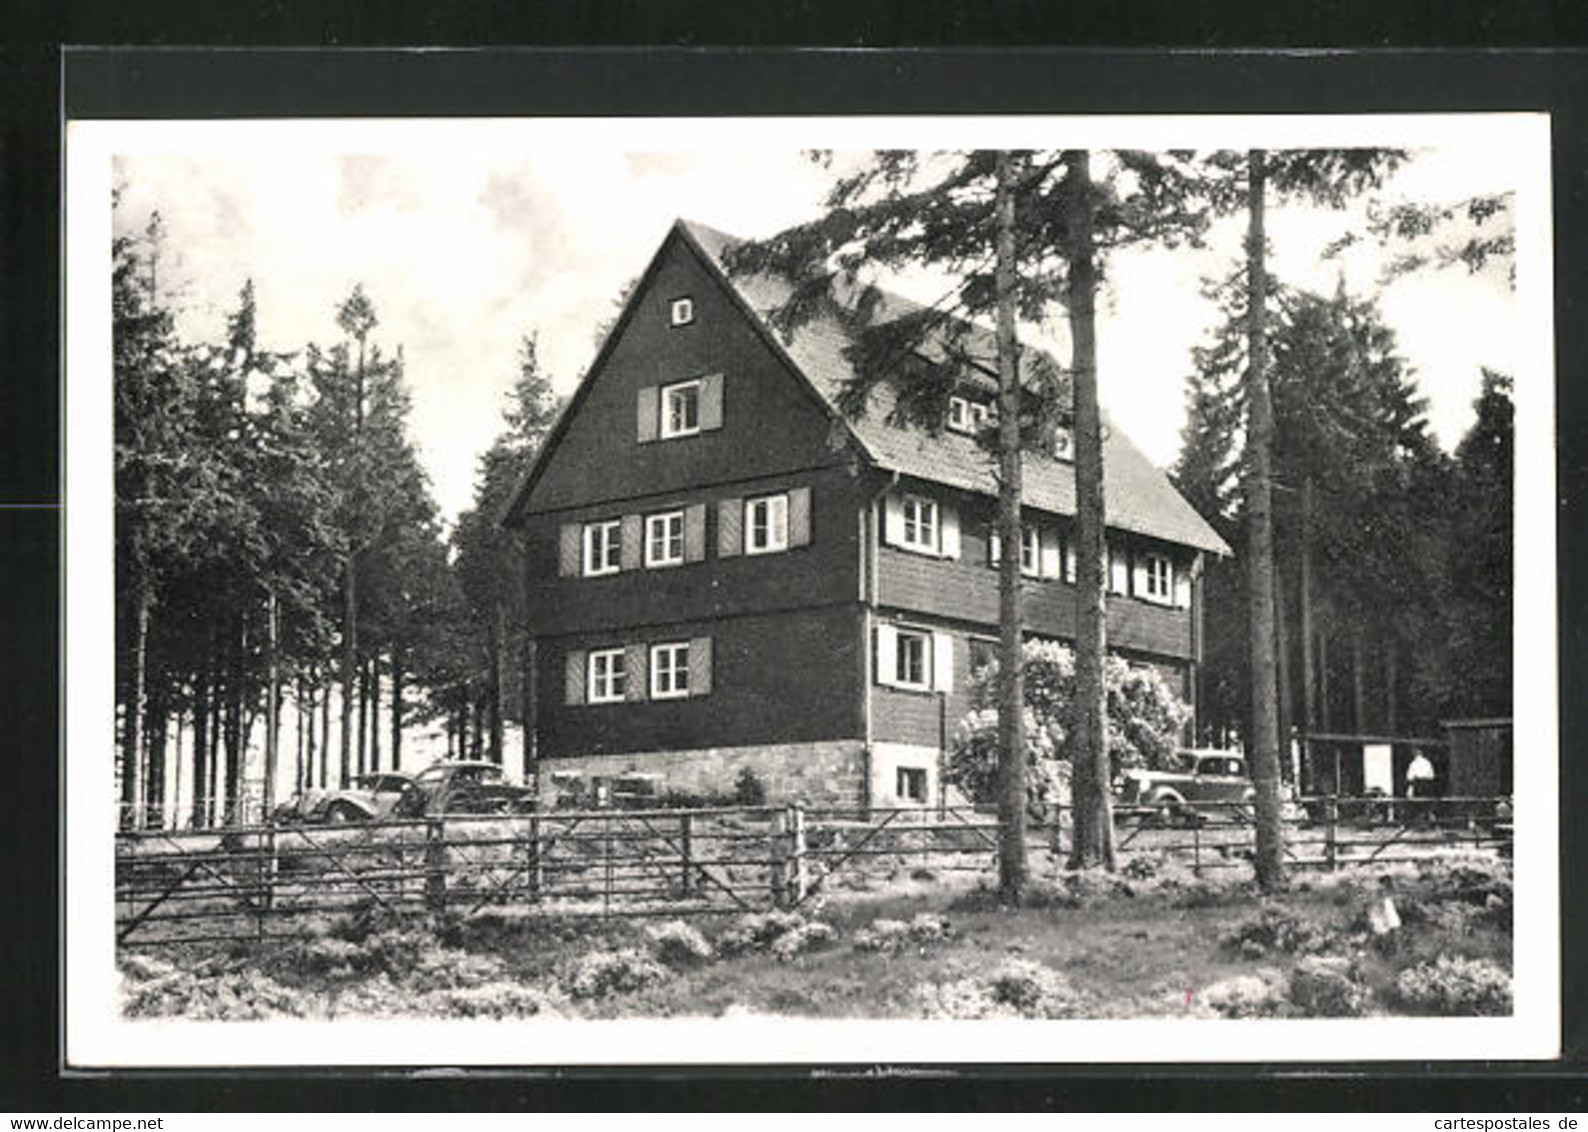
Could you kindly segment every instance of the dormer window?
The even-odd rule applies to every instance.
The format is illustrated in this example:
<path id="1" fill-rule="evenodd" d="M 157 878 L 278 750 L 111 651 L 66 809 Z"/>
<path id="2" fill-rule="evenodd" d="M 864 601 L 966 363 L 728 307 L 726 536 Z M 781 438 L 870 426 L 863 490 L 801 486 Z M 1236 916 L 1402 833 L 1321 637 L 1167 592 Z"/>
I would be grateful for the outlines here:
<path id="1" fill-rule="evenodd" d="M 986 404 L 956 395 L 949 398 L 948 426 L 951 430 L 969 434 L 979 433 L 986 428 L 990 417 L 989 408 Z"/>
<path id="2" fill-rule="evenodd" d="M 674 328 L 688 325 L 694 321 L 694 311 L 692 299 L 688 297 L 682 297 L 670 301 L 670 323 Z"/>
<path id="3" fill-rule="evenodd" d="M 1059 425 L 1054 429 L 1053 440 L 1053 453 L 1056 458 L 1068 461 L 1074 461 L 1074 438 L 1073 429 L 1066 425 Z"/>
<path id="4" fill-rule="evenodd" d="M 661 394 L 661 437 L 670 438 L 697 434 L 700 430 L 700 403 L 701 381 L 697 379 L 663 387 Z"/>
<path id="5" fill-rule="evenodd" d="M 977 434 L 985 429 L 990 421 L 996 419 L 996 408 L 978 402 L 972 403 L 970 408 L 972 428 Z"/>

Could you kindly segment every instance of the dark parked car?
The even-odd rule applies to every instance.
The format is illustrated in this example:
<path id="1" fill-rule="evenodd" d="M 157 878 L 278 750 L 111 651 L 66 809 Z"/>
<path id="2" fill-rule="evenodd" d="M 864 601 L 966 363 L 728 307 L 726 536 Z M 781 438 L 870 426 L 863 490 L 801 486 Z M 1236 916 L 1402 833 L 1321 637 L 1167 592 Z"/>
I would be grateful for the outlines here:
<path id="1" fill-rule="evenodd" d="M 416 818 L 447 813 L 469 813 L 480 814 L 526 812 L 534 809 L 535 793 L 532 788 L 513 785 L 504 780 L 502 768 L 490 761 L 440 761 L 420 772 L 413 780 L 411 787 L 397 803 L 393 816 L 404 818 Z"/>
<path id="2" fill-rule="evenodd" d="M 1203 820 L 1210 816 L 1222 816 L 1238 820 L 1249 820 L 1256 793 L 1243 757 L 1220 750 L 1185 750 L 1176 753 L 1173 769 L 1160 770 L 1134 769 L 1126 772 L 1118 800 L 1120 806 L 1147 818 L 1154 818 L 1165 823 L 1177 820 Z M 1216 806 L 1198 806 L 1206 803 L 1224 803 Z"/>

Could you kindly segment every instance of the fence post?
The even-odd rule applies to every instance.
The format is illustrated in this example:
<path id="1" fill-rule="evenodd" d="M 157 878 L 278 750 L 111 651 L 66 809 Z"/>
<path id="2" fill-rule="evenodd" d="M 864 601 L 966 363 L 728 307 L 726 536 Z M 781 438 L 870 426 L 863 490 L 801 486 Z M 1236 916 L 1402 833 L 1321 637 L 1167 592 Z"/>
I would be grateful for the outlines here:
<path id="1" fill-rule="evenodd" d="M 445 911 L 447 897 L 446 854 L 444 836 L 444 816 L 437 816 L 427 818 L 425 856 L 425 896 L 427 908 L 435 912 Z"/>
<path id="2" fill-rule="evenodd" d="M 1325 856 L 1327 868 L 1332 872 L 1336 867 L 1337 854 L 1336 839 L 1336 829 L 1338 817 L 1338 805 L 1336 797 L 1331 796 L 1326 799 L 1325 808 Z"/>
<path id="3" fill-rule="evenodd" d="M 693 815 L 686 812 L 680 816 L 680 832 L 679 839 L 682 871 L 681 878 L 681 893 L 686 898 L 694 895 L 695 885 L 692 844 L 693 826 Z"/>
<path id="4" fill-rule="evenodd" d="M 1201 877 L 1200 845 L 1200 835 L 1201 821 L 1199 815 L 1193 812 L 1191 826 L 1193 837 L 1193 875 Z"/>
<path id="5" fill-rule="evenodd" d="M 780 809 L 772 813 L 772 828 L 769 843 L 771 865 L 770 870 L 770 884 L 772 901 L 775 907 L 787 907 L 787 844 L 789 828 L 789 809 Z"/>
<path id="6" fill-rule="evenodd" d="M 273 818 L 269 823 L 265 834 L 267 859 L 265 880 L 264 905 L 267 910 L 274 907 L 274 893 L 279 873 L 279 860 L 276 842 L 276 828 Z"/>
<path id="7" fill-rule="evenodd" d="M 789 808 L 790 822 L 790 850 L 791 856 L 790 891 L 789 895 L 791 905 L 797 904 L 804 900 L 807 889 L 806 860 L 806 829 L 805 810 L 802 803 L 796 802 Z"/>
<path id="8" fill-rule="evenodd" d="M 530 902 L 539 902 L 542 896 L 543 874 L 540 831 L 540 824 L 538 816 L 531 816 L 528 820 L 527 858 L 526 865 L 526 882 L 527 894 Z"/>

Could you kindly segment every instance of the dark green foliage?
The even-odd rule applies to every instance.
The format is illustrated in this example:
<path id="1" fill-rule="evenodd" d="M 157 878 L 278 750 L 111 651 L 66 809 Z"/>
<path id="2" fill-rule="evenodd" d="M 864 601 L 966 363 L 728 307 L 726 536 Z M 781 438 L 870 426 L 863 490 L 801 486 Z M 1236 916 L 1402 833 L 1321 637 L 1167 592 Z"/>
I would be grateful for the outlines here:
<path id="1" fill-rule="evenodd" d="M 734 782 L 734 800 L 737 805 L 755 807 L 765 805 L 767 796 L 765 784 L 751 767 L 746 766 L 741 768 Z"/>

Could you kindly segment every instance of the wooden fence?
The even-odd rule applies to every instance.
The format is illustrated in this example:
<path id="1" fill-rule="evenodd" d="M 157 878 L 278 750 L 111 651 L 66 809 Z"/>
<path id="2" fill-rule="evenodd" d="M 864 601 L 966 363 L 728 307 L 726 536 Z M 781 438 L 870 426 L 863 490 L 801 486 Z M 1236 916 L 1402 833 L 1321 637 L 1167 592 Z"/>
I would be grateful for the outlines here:
<path id="1" fill-rule="evenodd" d="M 197 832 L 145 831 L 117 834 L 115 870 L 118 942 L 131 947 L 295 936 L 315 930 L 316 917 L 379 912 L 447 912 L 465 916 L 489 907 L 517 908 L 535 914 L 584 916 L 693 915 L 796 907 L 845 874 L 868 883 L 907 871 L 987 873 L 996 867 L 997 814 L 979 807 L 899 808 L 850 811 L 793 806 L 721 809 L 558 811 L 512 816 L 461 815 L 341 826 L 259 825 Z M 1331 867 L 1413 859 L 1456 846 L 1509 851 L 1510 823 L 1496 799 L 1393 800 L 1311 798 L 1289 815 L 1285 852 L 1293 868 Z M 1226 803 L 1166 818 L 1153 812 L 1122 810 L 1116 815 L 1116 844 L 1122 855 L 1148 853 L 1178 857 L 1195 872 L 1247 864 L 1253 836 L 1245 808 Z M 1060 806 L 1033 811 L 1028 832 L 1038 869 L 1061 869 L 1069 848 L 1070 814 Z"/>

